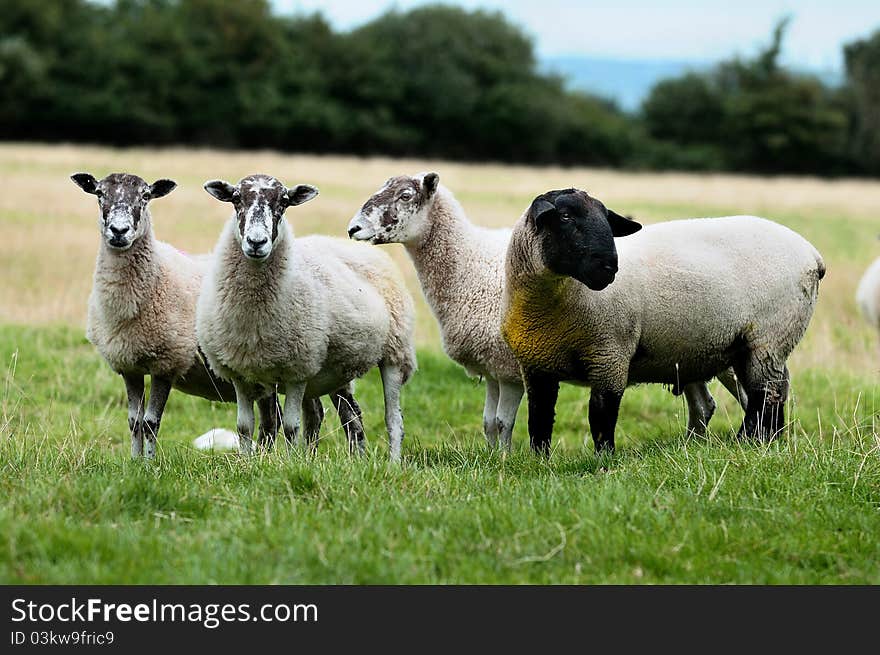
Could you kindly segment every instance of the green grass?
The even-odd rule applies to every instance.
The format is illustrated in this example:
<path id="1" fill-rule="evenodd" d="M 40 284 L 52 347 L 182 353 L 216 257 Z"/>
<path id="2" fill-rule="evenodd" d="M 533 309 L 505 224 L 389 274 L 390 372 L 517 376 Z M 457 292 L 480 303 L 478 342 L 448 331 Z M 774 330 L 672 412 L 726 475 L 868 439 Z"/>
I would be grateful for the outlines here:
<path id="1" fill-rule="evenodd" d="M 880 446 L 876 424 L 877 400 L 874 379 L 840 371 L 794 370 L 790 433 L 769 446 L 738 442 L 732 435 L 742 415 L 716 383 L 712 389 L 720 405 L 707 440 L 686 439 L 682 434 L 686 416 L 683 401 L 657 386 L 629 390 L 622 405 L 617 456 L 599 461 L 585 444 L 587 391 L 565 386 L 559 403 L 554 455 L 548 462 L 534 457 L 526 448 L 526 407 L 521 408 L 514 452 L 508 459 L 485 450 L 480 432 L 482 387 L 436 351 L 420 351 L 420 370 L 403 393 L 407 435 L 402 466 L 387 464 L 379 378 L 374 372 L 357 386 L 371 448 L 365 459 L 349 458 L 335 413 L 329 410 L 317 456 L 277 452 L 252 458 L 196 452 L 188 442 L 209 428 L 234 426 L 234 408 L 172 393 L 163 425 L 157 462 L 130 461 L 123 385 L 76 329 L 0 326 L 0 515 L 0 583 L 880 583 Z"/>

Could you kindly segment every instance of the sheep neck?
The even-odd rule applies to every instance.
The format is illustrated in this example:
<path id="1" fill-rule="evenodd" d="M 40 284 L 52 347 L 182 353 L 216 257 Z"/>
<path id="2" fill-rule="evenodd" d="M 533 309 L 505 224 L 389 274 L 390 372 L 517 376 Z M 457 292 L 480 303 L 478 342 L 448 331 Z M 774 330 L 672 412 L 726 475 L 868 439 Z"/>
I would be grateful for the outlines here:
<path id="1" fill-rule="evenodd" d="M 554 273 L 545 267 L 534 247 L 534 241 L 525 237 L 518 228 L 512 238 L 506 262 L 507 273 L 504 295 L 504 316 L 502 320 L 502 333 L 506 342 L 525 366 L 551 370 L 561 343 L 565 343 L 571 331 L 571 307 L 569 292 L 573 281 L 569 278 Z"/>
<path id="2" fill-rule="evenodd" d="M 288 225 L 283 224 L 279 225 L 279 236 L 268 259 L 264 261 L 252 261 L 245 256 L 238 240 L 235 235 L 238 228 L 237 219 L 233 219 L 225 247 L 222 254 L 223 285 L 229 293 L 225 297 L 234 299 L 231 304 L 236 307 L 243 306 L 239 299 L 247 298 L 248 302 L 243 305 L 248 308 L 247 313 L 250 317 L 255 308 L 265 307 L 280 298 L 282 281 L 286 278 L 285 273 L 295 256 L 292 234 Z"/>
<path id="3" fill-rule="evenodd" d="M 428 302 L 441 323 L 449 319 L 461 300 L 467 293 L 467 289 L 480 284 L 472 278 L 473 271 L 466 275 L 465 270 L 471 262 L 480 257 L 479 242 L 473 236 L 474 229 L 449 192 L 441 188 L 437 193 L 430 207 L 427 219 L 428 228 L 418 241 L 405 244 L 408 253 L 413 261 L 422 288 Z"/>
<path id="4" fill-rule="evenodd" d="M 122 252 L 111 249 L 103 240 L 98 254 L 94 280 L 94 290 L 102 306 L 111 310 L 121 319 L 131 318 L 136 315 L 140 306 L 148 299 L 158 283 L 160 273 L 156 253 L 156 243 L 149 217 L 142 218 L 147 221 L 145 233 L 134 241 L 128 249 Z"/>

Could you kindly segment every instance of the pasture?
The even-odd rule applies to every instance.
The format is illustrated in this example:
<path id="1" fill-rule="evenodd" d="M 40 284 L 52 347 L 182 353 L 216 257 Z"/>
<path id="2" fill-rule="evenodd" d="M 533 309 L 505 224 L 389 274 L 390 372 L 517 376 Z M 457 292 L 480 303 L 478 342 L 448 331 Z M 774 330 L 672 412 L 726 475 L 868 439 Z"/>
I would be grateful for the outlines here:
<path id="1" fill-rule="evenodd" d="M 880 583 L 880 457 L 877 335 L 859 319 L 853 296 L 859 276 L 880 251 L 880 182 L 602 171 L 192 150 L 111 149 L 74 146 L 0 145 L 0 376 L 0 583 L 573 583 Z M 631 388 L 623 399 L 614 458 L 597 459 L 586 428 L 588 390 L 563 386 L 557 411 L 553 456 L 545 462 L 529 452 L 525 401 L 520 410 L 510 458 L 485 449 L 481 427 L 483 387 L 442 354 L 436 325 L 421 295 L 412 266 L 400 245 L 388 246 L 416 298 L 420 370 L 402 392 L 406 431 L 403 465 L 388 465 L 380 385 L 375 371 L 357 385 L 369 442 L 367 458 L 350 459 L 336 415 L 329 407 L 317 455 L 277 452 L 251 458 L 194 451 L 190 440 L 212 427 L 235 428 L 235 408 L 171 393 L 154 463 L 130 461 L 124 387 L 84 337 L 85 309 L 98 242 L 96 204 L 67 178 L 73 172 L 131 171 L 149 180 L 169 176 L 181 186 L 151 206 L 156 236 L 192 253 L 211 249 L 230 210 L 202 190 L 204 180 L 268 172 L 288 183 L 307 182 L 321 189 L 317 200 L 286 212 L 295 232 L 345 235 L 345 226 L 364 200 L 391 175 L 436 169 L 476 224 L 512 225 L 535 195 L 548 189 L 578 185 L 617 211 L 647 223 L 684 217 L 755 213 L 799 231 L 821 251 L 828 268 L 810 328 L 789 362 L 793 382 L 786 435 L 767 446 L 735 440 L 742 413 L 716 381 L 710 386 L 719 406 L 706 439 L 685 438 L 686 405 L 660 386 Z"/>

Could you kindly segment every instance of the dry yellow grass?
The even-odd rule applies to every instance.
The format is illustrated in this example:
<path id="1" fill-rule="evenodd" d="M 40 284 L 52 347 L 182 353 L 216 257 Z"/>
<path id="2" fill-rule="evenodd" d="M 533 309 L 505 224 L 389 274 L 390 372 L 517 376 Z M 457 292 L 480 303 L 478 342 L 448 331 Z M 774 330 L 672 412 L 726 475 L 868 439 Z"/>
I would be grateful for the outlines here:
<path id="1" fill-rule="evenodd" d="M 0 176 L 4 191 L 0 197 L 0 322 L 36 324 L 58 323 L 84 325 L 86 302 L 98 240 L 95 200 L 79 191 L 67 178 L 73 171 L 88 171 L 99 177 L 113 171 L 130 171 L 146 178 L 171 177 L 181 186 L 170 196 L 153 204 L 154 227 L 158 237 L 192 253 L 211 249 L 230 210 L 203 192 L 203 181 L 218 177 L 234 180 L 253 172 L 271 173 L 288 183 L 307 182 L 320 187 L 320 199 L 288 214 L 298 234 L 317 232 L 344 236 L 346 224 L 365 199 L 391 175 L 437 169 L 443 182 L 456 194 L 474 222 L 494 227 L 512 224 L 535 195 L 547 189 L 574 186 L 584 188 L 616 210 L 649 222 L 691 216 L 755 212 L 801 231 L 823 253 L 830 272 L 821 287 L 819 305 L 808 334 L 796 352 L 792 366 L 848 369 L 861 373 L 877 371 L 876 337 L 858 316 L 853 296 L 860 274 L 880 251 L 875 237 L 880 229 L 880 183 L 873 181 L 831 181 L 807 178 L 764 178 L 747 176 L 635 173 L 578 168 L 567 169 L 493 165 L 466 165 L 435 161 L 284 155 L 272 152 L 230 152 L 184 149 L 112 149 L 95 147 L 0 144 Z M 418 338 L 422 345 L 438 346 L 437 328 L 422 298 L 412 266 L 400 246 L 385 246 L 400 266 L 419 304 Z"/>

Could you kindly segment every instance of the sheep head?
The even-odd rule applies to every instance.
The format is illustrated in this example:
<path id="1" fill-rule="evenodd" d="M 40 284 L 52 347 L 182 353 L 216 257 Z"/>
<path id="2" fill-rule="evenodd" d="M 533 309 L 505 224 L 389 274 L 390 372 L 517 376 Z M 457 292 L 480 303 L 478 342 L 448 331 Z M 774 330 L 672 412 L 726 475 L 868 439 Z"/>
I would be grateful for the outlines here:
<path id="1" fill-rule="evenodd" d="M 149 213 L 147 205 L 153 199 L 165 196 L 176 187 L 176 183 L 168 179 L 159 179 L 151 185 L 137 175 L 125 173 L 113 173 L 99 181 L 91 174 L 82 172 L 71 175 L 71 179 L 84 191 L 97 197 L 100 211 L 99 226 L 104 241 L 111 251 L 127 251 L 135 241 L 147 231 L 149 224 Z"/>
<path id="2" fill-rule="evenodd" d="M 278 179 L 269 175 L 256 174 L 242 178 L 236 186 L 222 180 L 212 180 L 205 183 L 205 190 L 220 201 L 232 203 L 238 222 L 237 236 L 244 254 L 250 260 L 263 261 L 269 258 L 283 231 L 278 228 L 288 207 L 305 203 L 318 195 L 318 190 L 314 187 L 303 183 L 287 189 Z"/>
<path id="3" fill-rule="evenodd" d="M 641 224 L 609 210 L 599 201 L 580 189 L 569 189 L 549 191 L 535 198 L 528 212 L 527 219 L 535 235 L 543 261 L 547 268 L 556 274 L 570 276 L 596 291 L 604 289 L 613 282 L 618 269 L 617 253 L 613 238 L 630 235 L 642 228 Z"/>
<path id="4" fill-rule="evenodd" d="M 356 240 L 368 241 L 375 244 L 388 243 L 408 243 L 418 240 L 428 223 L 428 212 L 439 184 L 439 175 L 433 171 L 412 176 L 396 176 L 388 179 L 383 186 L 368 199 L 349 224 L 348 232 L 350 237 Z"/>

